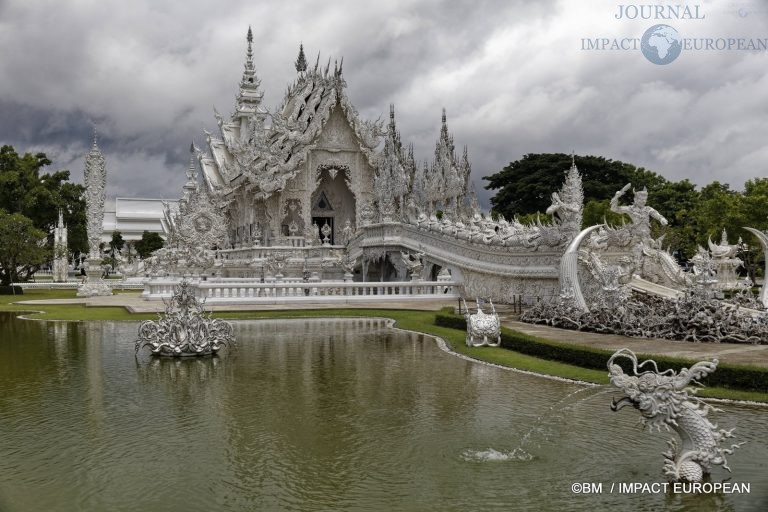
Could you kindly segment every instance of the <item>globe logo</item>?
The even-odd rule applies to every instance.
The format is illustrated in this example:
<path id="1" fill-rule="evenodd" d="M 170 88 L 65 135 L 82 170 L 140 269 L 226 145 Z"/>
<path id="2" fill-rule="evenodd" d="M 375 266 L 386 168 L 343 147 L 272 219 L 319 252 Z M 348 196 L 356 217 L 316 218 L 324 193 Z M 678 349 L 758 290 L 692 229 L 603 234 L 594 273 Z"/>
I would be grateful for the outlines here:
<path id="1" fill-rule="evenodd" d="M 646 30 L 641 39 L 641 50 L 644 56 L 651 62 L 658 65 L 665 65 L 670 63 L 677 59 L 680 54 L 682 49 L 681 38 L 677 30 L 668 25 L 662 24 L 658 24 L 653 26 Z"/>

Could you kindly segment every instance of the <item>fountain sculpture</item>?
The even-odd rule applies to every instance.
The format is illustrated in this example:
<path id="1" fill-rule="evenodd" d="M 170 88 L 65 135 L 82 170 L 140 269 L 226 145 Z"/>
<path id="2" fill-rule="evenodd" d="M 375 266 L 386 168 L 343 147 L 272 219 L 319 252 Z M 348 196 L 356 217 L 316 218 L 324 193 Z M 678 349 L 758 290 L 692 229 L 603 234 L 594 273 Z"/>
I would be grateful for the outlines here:
<path id="1" fill-rule="evenodd" d="M 219 319 L 213 319 L 204 311 L 204 303 L 194 297 L 187 281 L 182 281 L 174 290 L 173 296 L 165 302 L 165 313 L 156 321 L 148 320 L 141 323 L 138 330 L 139 337 L 136 343 L 136 352 L 148 345 L 153 355 L 172 356 L 172 357 L 210 355 L 216 354 L 222 346 L 231 344 L 234 340 L 233 327 L 229 322 Z"/>
<path id="2" fill-rule="evenodd" d="M 718 410 L 694 396 L 697 390 L 691 384 L 701 385 L 700 379 L 715 371 L 718 360 L 702 361 L 676 372 L 670 369 L 660 373 L 655 362 L 650 359 L 639 364 L 637 357 L 632 351 L 625 348 L 614 353 L 608 361 L 610 382 L 624 393 L 623 398 L 612 401 L 611 410 L 616 411 L 630 404 L 641 412 L 641 424 L 660 433 L 662 426 L 668 431 L 674 429 L 682 441 L 668 440 L 668 451 L 663 453 L 665 458 L 664 473 L 671 481 L 699 482 L 713 465 L 720 465 L 729 472 L 726 457 L 743 443 L 733 444 L 728 449 L 719 445 L 725 440 L 733 437 L 732 430 L 720 429 L 706 417 L 709 412 Z M 623 357 L 632 363 L 632 374 L 625 374 L 622 368 L 616 361 Z M 640 371 L 644 366 L 651 366 L 653 370 Z"/>
<path id="3" fill-rule="evenodd" d="M 486 313 L 481 309 L 480 300 L 477 298 L 477 313 L 471 314 L 467 306 L 466 301 L 462 298 L 464 306 L 467 329 L 466 345 L 472 347 L 480 347 L 484 346 L 497 347 L 501 344 L 500 320 L 492 301 L 488 300 L 492 310 L 491 314 Z M 481 342 L 475 342 L 475 338 L 481 339 Z M 495 338 L 496 342 L 492 342 Z"/>

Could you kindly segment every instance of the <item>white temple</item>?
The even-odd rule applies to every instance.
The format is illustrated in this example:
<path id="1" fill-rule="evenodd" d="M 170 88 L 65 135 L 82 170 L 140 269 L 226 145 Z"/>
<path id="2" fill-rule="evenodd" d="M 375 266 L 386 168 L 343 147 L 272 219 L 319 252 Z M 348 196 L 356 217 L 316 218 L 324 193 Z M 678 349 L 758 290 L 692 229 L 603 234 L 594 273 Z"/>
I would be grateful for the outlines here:
<path id="1" fill-rule="evenodd" d="M 295 64 L 297 75 L 274 113 L 262 106 L 263 95 L 253 62 L 252 35 L 249 28 L 245 63 L 233 113 L 226 119 L 214 109 L 218 133 L 205 132 L 206 147 L 201 150 L 192 145 L 182 196 L 178 202 L 117 199 L 114 218 L 107 215 L 102 228 L 124 222 L 126 239 L 139 238 L 145 227 L 166 234 L 167 244 L 146 260 L 119 258 L 124 276 L 143 276 L 145 299 L 165 298 L 182 279 L 191 280 L 190 290 L 211 302 L 235 302 L 301 300 L 395 299 L 408 295 L 421 298 L 464 296 L 489 298 L 500 303 L 548 301 L 580 292 L 580 280 L 587 296 L 620 289 L 618 282 L 631 281 L 635 289 L 659 295 L 677 295 L 690 279 L 662 247 L 659 240 L 650 240 L 650 218 L 666 221 L 645 202 L 648 193 L 636 190 L 634 205 L 622 206 L 618 201 L 629 185 L 615 195 L 611 208 L 631 216 L 632 224 L 622 227 L 596 226 L 580 235 L 584 197 L 581 178 L 574 159 L 559 191 L 553 191 L 547 217 L 527 226 L 516 219 L 492 218 L 479 211 L 466 146 L 458 157 L 444 112 L 432 160 L 417 163 L 412 145 L 404 145 L 396 126 L 394 106 L 390 106 L 388 124 L 361 119 L 347 97 L 341 63 L 308 66 L 302 46 Z M 102 184 L 97 182 L 87 195 L 97 203 Z M 97 155 L 90 154 L 86 167 L 101 169 Z M 103 221 L 89 212 L 89 238 L 93 252 L 90 224 Z M 120 216 L 120 206 L 125 204 L 137 214 Z"/>
<path id="2" fill-rule="evenodd" d="M 468 189 L 469 169 L 466 153 L 460 164 L 455 158 L 452 138 L 448 133 L 444 112 L 441 132 L 432 166 L 426 169 L 416 165 L 411 148 L 405 153 L 396 130 L 393 107 L 383 150 L 377 151 L 385 133 L 381 123 L 362 120 L 347 98 L 341 64 L 320 68 L 319 59 L 312 68 L 308 68 L 302 47 L 295 65 L 297 74 L 277 112 L 270 114 L 262 105 L 263 95 L 253 62 L 252 36 L 249 28 L 244 72 L 240 83 L 234 112 L 228 120 L 217 113 L 218 134 L 206 133 L 207 151 L 198 152 L 203 188 L 223 210 L 227 220 L 227 230 L 223 246 L 227 248 L 250 246 L 301 245 L 320 236 L 325 225 L 330 245 L 341 245 L 344 227 L 353 227 L 372 221 L 373 208 L 384 209 L 388 217 L 404 213 L 409 197 L 424 205 L 427 200 L 434 211 L 439 205 L 454 209 L 464 198 Z"/>

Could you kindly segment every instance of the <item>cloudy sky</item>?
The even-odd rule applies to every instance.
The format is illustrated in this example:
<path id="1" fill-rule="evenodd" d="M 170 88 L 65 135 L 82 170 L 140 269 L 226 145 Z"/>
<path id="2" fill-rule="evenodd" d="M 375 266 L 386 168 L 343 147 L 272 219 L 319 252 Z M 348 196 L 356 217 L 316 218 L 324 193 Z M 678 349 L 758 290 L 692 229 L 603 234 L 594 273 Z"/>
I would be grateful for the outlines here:
<path id="1" fill-rule="evenodd" d="M 256 64 L 268 109 L 276 106 L 295 73 L 293 64 L 301 41 L 311 61 L 343 57 L 349 96 L 364 118 L 386 117 L 389 103 L 394 103 L 403 140 L 414 142 L 418 160 L 431 157 L 439 130 L 441 107 L 445 107 L 457 147 L 468 145 L 476 181 L 529 152 L 571 152 L 600 155 L 645 166 L 671 179 L 688 178 L 701 185 L 716 179 L 741 187 L 747 178 L 768 175 L 768 51 L 685 51 L 666 67 L 650 63 L 639 51 L 582 51 L 582 38 L 638 38 L 655 23 L 669 23 L 685 38 L 768 38 L 768 0 L 697 0 L 703 20 L 615 19 L 619 7 L 629 0 L 569 1 L 479 0 L 462 2 L 389 0 L 385 2 L 344 1 L 188 0 L 174 2 L 153 0 L 0 0 L 0 143 L 13 145 L 20 151 L 45 151 L 57 168 L 70 168 L 74 180 L 82 181 L 83 158 L 95 123 L 108 164 L 109 196 L 177 198 L 184 178 L 190 140 L 202 145 L 204 128 L 214 131 L 213 105 L 224 114 L 231 111 L 242 71 L 247 27 L 253 27 Z"/>

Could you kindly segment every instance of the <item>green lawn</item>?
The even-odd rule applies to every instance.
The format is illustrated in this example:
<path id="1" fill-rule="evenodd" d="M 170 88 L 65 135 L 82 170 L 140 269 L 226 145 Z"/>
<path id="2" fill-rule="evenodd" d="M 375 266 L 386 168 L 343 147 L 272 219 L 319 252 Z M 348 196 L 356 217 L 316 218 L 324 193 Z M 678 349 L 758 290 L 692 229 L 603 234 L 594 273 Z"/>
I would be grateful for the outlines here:
<path id="1" fill-rule="evenodd" d="M 480 360 L 528 371 L 600 384 L 608 384 L 607 372 L 534 357 L 502 348 L 470 348 L 464 343 L 465 331 L 433 325 L 437 312 L 430 311 L 379 309 L 340 309 L 305 310 L 216 312 L 215 317 L 237 320 L 275 318 L 359 317 L 384 317 L 394 319 L 397 327 L 441 337 L 458 353 Z M 139 320 L 156 318 L 156 314 L 133 314 L 121 307 L 87 307 L 77 304 L 57 305 L 23 306 L 11 303 L 20 300 L 31 300 L 75 297 L 75 290 L 30 290 L 21 296 L 0 296 L 0 311 L 25 311 L 38 310 L 44 312 L 29 314 L 33 318 L 56 320 Z M 703 397 L 768 402 L 768 394 L 722 388 L 704 388 L 698 394 Z M 133 291 L 125 291 L 124 293 L 140 293 Z"/>

